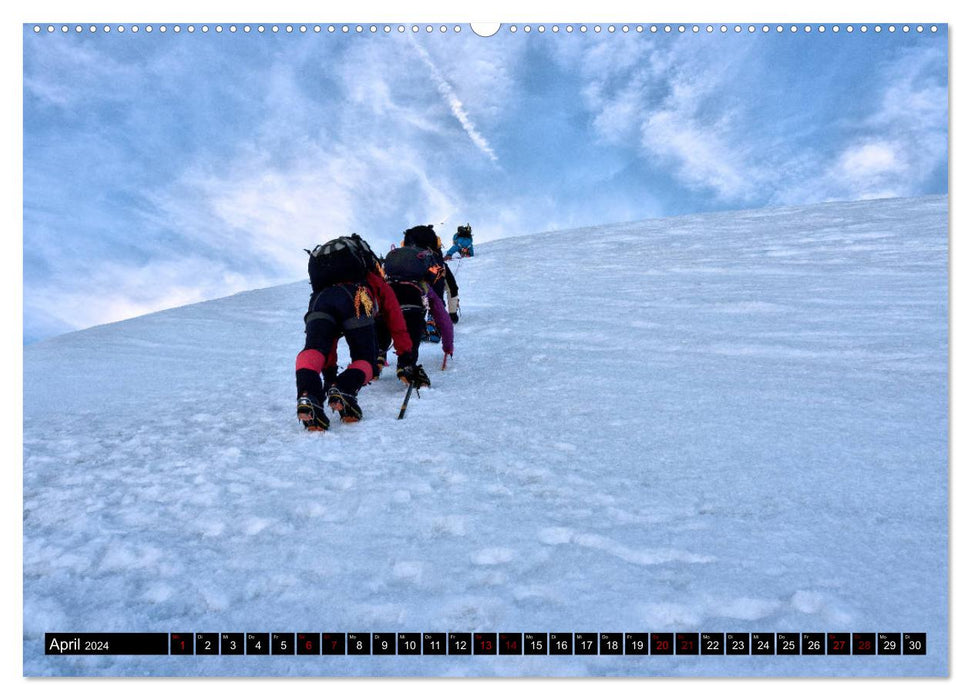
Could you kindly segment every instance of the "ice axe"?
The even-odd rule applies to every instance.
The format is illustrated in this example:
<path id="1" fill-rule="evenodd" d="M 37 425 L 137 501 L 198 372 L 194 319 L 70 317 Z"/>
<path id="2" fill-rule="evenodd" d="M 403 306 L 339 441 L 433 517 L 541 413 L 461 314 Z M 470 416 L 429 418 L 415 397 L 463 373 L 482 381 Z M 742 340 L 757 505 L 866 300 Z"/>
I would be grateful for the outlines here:
<path id="1" fill-rule="evenodd" d="M 404 400 L 397 418 L 399 420 L 404 418 L 411 395 L 414 388 L 414 383 L 409 380 L 407 391 Z"/>

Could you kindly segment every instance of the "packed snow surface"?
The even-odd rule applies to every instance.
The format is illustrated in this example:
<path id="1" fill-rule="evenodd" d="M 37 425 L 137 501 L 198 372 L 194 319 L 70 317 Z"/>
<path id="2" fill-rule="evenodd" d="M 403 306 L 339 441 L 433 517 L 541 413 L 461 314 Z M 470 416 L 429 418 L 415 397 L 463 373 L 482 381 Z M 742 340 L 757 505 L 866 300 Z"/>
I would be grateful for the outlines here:
<path id="1" fill-rule="evenodd" d="M 295 419 L 294 357 L 301 348 L 309 288 L 305 281 L 179 308 L 42 341 L 24 349 L 24 672 L 28 675 L 825 675 L 943 675 L 948 673 L 947 204 L 945 196 L 689 216 L 510 238 L 476 246 L 477 257 L 451 262 L 462 292 L 455 356 L 443 373 L 439 345 L 420 348 L 434 386 L 412 397 L 405 420 L 395 420 L 405 391 L 390 371 L 360 392 L 364 421 L 312 435 Z M 927 656 L 212 657 L 44 656 L 44 632 L 927 632 Z M 295 249 L 320 241 L 294 240 Z"/>

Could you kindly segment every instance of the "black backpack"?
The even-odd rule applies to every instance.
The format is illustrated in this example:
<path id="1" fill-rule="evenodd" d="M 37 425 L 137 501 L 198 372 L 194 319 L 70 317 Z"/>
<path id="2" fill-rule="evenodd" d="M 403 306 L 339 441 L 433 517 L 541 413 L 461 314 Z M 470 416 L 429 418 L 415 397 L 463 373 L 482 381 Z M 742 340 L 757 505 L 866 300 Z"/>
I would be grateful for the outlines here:
<path id="1" fill-rule="evenodd" d="M 308 263 L 308 271 L 313 291 L 317 292 L 324 287 L 340 283 L 364 281 L 370 267 L 359 244 L 350 237 L 340 237 L 315 247 L 313 251 L 307 251 L 310 256 Z M 358 236 L 358 241 L 362 241 Z"/>
<path id="2" fill-rule="evenodd" d="M 413 246 L 430 250 L 437 250 L 441 248 L 439 239 L 432 226 L 433 225 L 421 225 L 407 229 L 404 233 L 404 246 Z"/>
<path id="3" fill-rule="evenodd" d="M 406 245 L 392 250 L 386 256 L 384 262 L 384 268 L 388 279 L 392 281 L 414 281 L 429 280 L 434 276 L 430 269 L 436 264 L 432 252 L 410 245 Z"/>
<path id="4" fill-rule="evenodd" d="M 472 230 L 470 224 L 467 224 L 463 226 L 458 226 L 456 234 L 453 237 L 453 242 L 460 237 L 465 237 L 472 238 Z"/>

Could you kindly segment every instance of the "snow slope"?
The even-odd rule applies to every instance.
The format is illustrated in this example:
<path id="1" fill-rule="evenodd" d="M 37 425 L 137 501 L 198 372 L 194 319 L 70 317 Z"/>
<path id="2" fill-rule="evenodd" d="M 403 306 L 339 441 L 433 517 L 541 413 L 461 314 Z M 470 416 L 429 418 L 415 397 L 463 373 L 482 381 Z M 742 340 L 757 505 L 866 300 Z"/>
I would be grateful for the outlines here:
<path id="1" fill-rule="evenodd" d="M 302 345 L 308 287 L 304 281 L 171 310 L 51 339 L 24 349 L 24 672 L 28 675 L 881 675 L 942 675 L 948 673 L 947 526 L 947 202 L 944 196 L 690 216 L 520 237 L 477 246 L 478 257 L 454 262 L 463 308 L 454 361 L 441 373 L 438 346 L 421 347 L 434 386 L 412 400 L 406 420 L 395 420 L 404 388 L 387 374 L 361 392 L 364 422 L 309 435 L 294 418 L 293 358 Z M 55 631 L 668 632 L 927 632 L 928 655 L 902 657 L 45 657 L 42 634 Z"/>

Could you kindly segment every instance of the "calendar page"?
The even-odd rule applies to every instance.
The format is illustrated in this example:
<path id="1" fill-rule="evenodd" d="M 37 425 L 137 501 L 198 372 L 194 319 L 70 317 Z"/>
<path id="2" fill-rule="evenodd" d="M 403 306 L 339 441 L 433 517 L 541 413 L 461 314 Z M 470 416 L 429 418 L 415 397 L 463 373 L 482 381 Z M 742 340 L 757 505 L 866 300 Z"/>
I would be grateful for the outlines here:
<path id="1" fill-rule="evenodd" d="M 267 6 L 261 16 L 228 13 L 223 21 L 111 21 L 45 14 L 23 23 L 23 675 L 31 677 L 946 677 L 949 673 L 949 26 L 917 5 L 898 21 L 694 21 L 651 21 L 651 7 L 632 8 L 628 21 L 434 21 L 401 9 L 378 21 L 327 21 L 323 6 L 296 20 Z M 731 20 L 729 5 L 710 19 Z"/>

